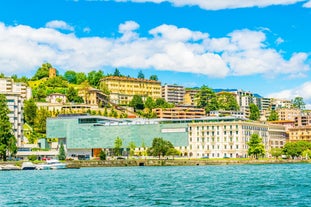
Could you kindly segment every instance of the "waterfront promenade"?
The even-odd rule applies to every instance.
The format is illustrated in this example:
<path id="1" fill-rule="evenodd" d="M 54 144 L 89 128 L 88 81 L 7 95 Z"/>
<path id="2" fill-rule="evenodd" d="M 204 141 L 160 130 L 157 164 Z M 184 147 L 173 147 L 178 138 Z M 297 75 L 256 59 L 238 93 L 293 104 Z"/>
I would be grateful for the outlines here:
<path id="1" fill-rule="evenodd" d="M 311 163 L 311 160 L 289 159 L 247 159 L 249 158 L 243 159 L 184 159 L 178 158 L 176 159 L 124 159 L 120 160 L 116 159 L 106 160 L 78 160 L 66 161 L 67 167 L 70 168 L 96 167 L 115 167 L 148 166 L 195 166 L 216 165 L 234 165 L 257 164 L 279 164 L 302 163 Z M 17 166 L 21 166 L 22 161 L 17 161 L 15 162 L 11 161 L 6 162 L 0 162 L 0 166 L 9 164 Z"/>
<path id="2" fill-rule="evenodd" d="M 311 163 L 311 160 L 277 159 L 257 159 L 259 160 L 253 159 L 127 159 L 123 160 L 99 160 L 77 161 L 67 161 L 68 168 L 83 167 L 114 167 L 137 166 L 194 166 L 215 165 L 231 165 L 254 164 L 277 164 L 300 163 Z"/>

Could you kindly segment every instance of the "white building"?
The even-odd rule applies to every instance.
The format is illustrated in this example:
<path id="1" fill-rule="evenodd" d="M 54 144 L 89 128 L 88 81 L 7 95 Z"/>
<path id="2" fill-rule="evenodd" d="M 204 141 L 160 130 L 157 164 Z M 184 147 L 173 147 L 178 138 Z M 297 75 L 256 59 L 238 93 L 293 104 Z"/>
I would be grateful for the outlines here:
<path id="1" fill-rule="evenodd" d="M 10 122 L 12 125 L 14 136 L 16 137 L 17 141 L 17 146 L 21 146 L 24 140 L 23 133 L 23 122 L 24 124 L 23 115 L 23 100 L 24 100 L 19 93 L 7 92 L 6 93 L 2 92 L 0 93 L 3 94 L 6 96 L 8 107 L 10 111 L 10 113 L 8 114 Z"/>
<path id="2" fill-rule="evenodd" d="M 28 86 L 24 83 L 14 83 L 14 80 L 10 78 L 0 78 L 0 93 L 5 95 L 7 100 L 8 106 L 10 113 L 8 114 L 10 121 L 12 125 L 14 136 L 16 137 L 17 141 L 17 146 L 21 146 L 22 145 L 24 141 L 23 130 L 23 125 L 24 121 L 23 116 L 23 104 L 24 100 L 29 99 L 31 96 L 31 89 L 27 87 Z"/>
<path id="3" fill-rule="evenodd" d="M 185 88 L 183 86 L 173 85 L 165 85 L 161 87 L 161 90 L 162 98 L 164 98 L 167 102 L 177 104 L 183 104 L 184 100 L 185 92 Z"/>
<path id="4" fill-rule="evenodd" d="M 51 94 L 46 97 L 46 101 L 49 103 L 56 104 L 65 104 L 67 102 L 67 98 L 66 95 L 58 93 L 53 93 Z"/>
<path id="5" fill-rule="evenodd" d="M 189 136 L 188 155 L 189 157 L 198 158 L 202 157 L 207 156 L 211 158 L 218 158 L 229 157 L 234 158 L 243 157 L 247 157 L 248 151 L 248 147 L 247 143 L 250 139 L 252 134 L 256 133 L 261 137 L 266 150 L 268 153 L 270 149 L 269 140 L 269 128 L 268 124 L 258 122 L 240 121 L 219 121 L 217 122 L 208 122 L 190 123 L 188 128 Z M 275 140 L 281 139 L 279 132 L 285 134 L 285 128 L 279 128 L 276 130 L 274 126 L 270 128 L 273 128 L 273 132 L 278 133 L 277 135 L 274 134 Z M 284 138 L 284 144 L 285 142 L 285 136 L 281 138 Z"/>

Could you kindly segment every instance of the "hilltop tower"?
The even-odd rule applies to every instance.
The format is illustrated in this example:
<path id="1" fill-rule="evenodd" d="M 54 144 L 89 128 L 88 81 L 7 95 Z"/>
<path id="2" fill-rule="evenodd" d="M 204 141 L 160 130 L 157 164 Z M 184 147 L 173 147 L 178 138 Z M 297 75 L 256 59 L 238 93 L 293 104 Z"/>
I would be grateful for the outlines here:
<path id="1" fill-rule="evenodd" d="M 56 77 L 56 69 L 54 68 L 49 68 L 49 78 L 53 78 Z"/>

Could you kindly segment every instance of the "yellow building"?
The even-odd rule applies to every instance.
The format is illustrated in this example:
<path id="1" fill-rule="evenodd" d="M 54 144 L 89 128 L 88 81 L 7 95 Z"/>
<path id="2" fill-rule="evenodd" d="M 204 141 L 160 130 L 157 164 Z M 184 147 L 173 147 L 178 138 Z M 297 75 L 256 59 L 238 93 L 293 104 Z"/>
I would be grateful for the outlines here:
<path id="1" fill-rule="evenodd" d="M 206 116 L 205 110 L 202 108 L 184 107 L 175 107 L 173 108 L 169 108 L 163 109 L 165 108 L 159 108 L 153 109 L 153 113 L 154 111 L 157 115 L 157 118 L 170 119 L 189 119 L 200 118 Z"/>
<path id="2" fill-rule="evenodd" d="M 288 131 L 289 131 L 289 142 L 303 141 L 307 141 L 311 142 L 311 126 L 301 126 L 299 127 L 290 128 Z"/>
<path id="3" fill-rule="evenodd" d="M 196 97 L 197 93 L 201 90 L 199 89 L 187 89 L 185 90 L 184 101 L 184 105 L 195 106 L 197 106 L 197 99 Z"/>
<path id="4" fill-rule="evenodd" d="M 143 99 L 147 97 L 150 97 L 154 99 L 161 98 L 161 82 L 157 81 L 144 79 L 125 77 L 111 76 L 110 76 L 103 78 L 101 81 L 101 86 L 107 88 L 110 93 L 110 101 L 116 104 L 125 105 L 129 104 L 132 99 L 134 95 L 139 95 L 143 97 Z"/>
<path id="5" fill-rule="evenodd" d="M 279 120 L 286 120 L 295 121 L 295 117 L 296 117 L 300 116 L 301 112 L 301 110 L 300 109 L 288 108 L 280 108 L 276 110 L 277 114 L 278 112 Z"/>

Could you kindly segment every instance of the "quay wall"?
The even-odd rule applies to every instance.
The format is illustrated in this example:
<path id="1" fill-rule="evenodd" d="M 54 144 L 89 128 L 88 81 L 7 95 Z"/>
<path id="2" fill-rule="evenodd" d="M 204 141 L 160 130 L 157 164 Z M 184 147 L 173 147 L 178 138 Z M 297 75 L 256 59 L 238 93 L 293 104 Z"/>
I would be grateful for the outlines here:
<path id="1" fill-rule="evenodd" d="M 233 159 L 211 160 L 213 159 L 207 160 L 189 159 L 150 159 L 146 160 L 142 159 L 133 160 L 130 159 L 126 160 L 99 160 L 77 161 L 67 161 L 68 167 L 69 168 L 92 167 L 113 167 L 136 166 L 192 166 L 215 165 L 222 165 L 245 164 L 277 164 L 300 163 L 310 163 L 311 161 L 307 160 L 279 160 L 273 159 L 265 160 L 267 159 L 259 160 L 252 160 L 248 159 L 244 160 L 239 159 L 237 160 Z"/>

